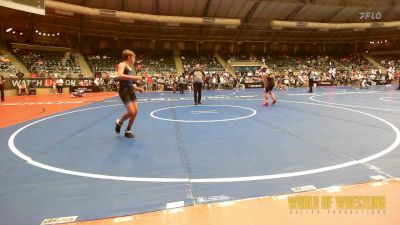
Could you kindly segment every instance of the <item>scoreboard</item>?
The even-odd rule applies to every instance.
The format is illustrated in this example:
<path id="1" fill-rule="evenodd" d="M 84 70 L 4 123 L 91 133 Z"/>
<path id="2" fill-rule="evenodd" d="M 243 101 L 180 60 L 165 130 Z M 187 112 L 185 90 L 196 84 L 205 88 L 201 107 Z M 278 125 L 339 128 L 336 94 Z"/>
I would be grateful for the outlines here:
<path id="1" fill-rule="evenodd" d="M 46 0 L 0 0 L 0 6 L 28 12 L 43 15 L 45 15 L 45 8 L 44 1 Z"/>

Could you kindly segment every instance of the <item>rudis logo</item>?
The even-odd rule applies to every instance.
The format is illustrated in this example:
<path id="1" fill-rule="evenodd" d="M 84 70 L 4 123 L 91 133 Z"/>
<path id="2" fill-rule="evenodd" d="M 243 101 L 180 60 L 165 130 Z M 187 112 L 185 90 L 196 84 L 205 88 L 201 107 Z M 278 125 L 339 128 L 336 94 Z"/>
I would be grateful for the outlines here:
<path id="1" fill-rule="evenodd" d="M 360 18 L 360 20 L 380 20 L 382 17 L 382 13 L 380 12 L 359 12 Z"/>

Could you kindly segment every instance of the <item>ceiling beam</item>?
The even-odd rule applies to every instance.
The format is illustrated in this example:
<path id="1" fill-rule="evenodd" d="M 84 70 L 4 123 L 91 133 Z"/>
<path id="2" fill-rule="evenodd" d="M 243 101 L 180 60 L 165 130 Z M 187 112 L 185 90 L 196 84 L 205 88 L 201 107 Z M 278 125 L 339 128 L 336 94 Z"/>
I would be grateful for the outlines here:
<path id="1" fill-rule="evenodd" d="M 261 0 L 257 0 L 250 9 L 247 13 L 244 19 L 243 18 L 243 23 L 246 24 L 248 24 L 253 16 L 254 16 L 255 13 L 262 1 Z"/>
<path id="2" fill-rule="evenodd" d="M 300 2 L 299 1 L 300 5 L 299 5 L 293 10 L 291 12 L 285 19 L 285 20 L 290 21 L 294 19 L 298 14 L 305 6 L 306 5 L 304 1 Z"/>
<path id="3" fill-rule="evenodd" d="M 125 0 L 121 0 L 121 8 L 120 6 L 121 10 L 121 11 L 125 11 Z"/>
<path id="4" fill-rule="evenodd" d="M 361 7 L 365 7 L 369 6 L 374 7 L 381 7 L 388 6 L 392 5 L 392 1 L 386 0 L 387 1 L 382 0 L 376 1 L 377 0 L 371 1 L 366 1 L 368 0 L 360 1 L 362 0 L 357 1 L 351 0 L 335 0 L 325 1 L 321 0 L 317 1 L 313 0 L 260 0 L 263 2 L 272 3 L 291 4 L 298 4 L 300 3 L 317 5 L 334 6 L 338 6 L 338 5 L 342 6 Z"/>
<path id="5" fill-rule="evenodd" d="M 330 22 L 334 17 L 335 19 L 335 16 L 339 14 L 345 7 L 343 7 L 343 6 L 339 8 L 334 11 L 333 13 L 329 14 L 324 18 L 323 18 L 321 22 Z"/>
<path id="6" fill-rule="evenodd" d="M 160 0 L 154 0 L 155 11 L 156 15 L 159 15 L 160 13 Z"/>
<path id="7" fill-rule="evenodd" d="M 255 13 L 259 7 L 262 1 L 263 0 L 257 0 L 249 10 L 246 15 L 243 19 L 241 24 L 238 29 L 239 29 L 238 35 L 237 38 L 239 40 L 243 33 L 247 28 L 247 27 L 250 22 L 250 21 L 253 17 Z"/>
<path id="8" fill-rule="evenodd" d="M 85 33 L 84 32 L 84 15 L 80 14 L 79 17 L 79 22 L 80 26 L 79 27 L 78 40 L 79 44 L 81 40 L 80 41 L 81 34 Z M 82 6 L 86 6 L 87 4 L 87 0 L 81 0 L 80 5 Z M 80 46 L 82 46 L 81 44 Z"/>
<path id="9" fill-rule="evenodd" d="M 155 14 L 158 15 L 160 14 L 160 0 L 154 0 L 153 2 L 155 9 Z M 157 23 L 157 29 L 156 33 L 153 38 L 154 39 L 158 39 L 160 36 L 160 23 Z"/>
<path id="10" fill-rule="evenodd" d="M 325 37 L 318 37 L 318 33 L 314 32 L 315 36 L 299 35 L 293 35 L 294 30 L 289 32 L 283 31 L 279 31 L 279 35 L 266 35 L 264 34 L 255 36 L 255 31 L 251 30 L 250 31 L 242 42 L 276 42 L 280 43 L 285 42 L 290 42 L 299 43 L 304 41 L 307 42 L 339 42 L 344 40 L 353 41 L 370 41 L 370 39 L 391 39 L 395 40 L 398 38 L 398 34 L 397 30 L 390 29 L 386 29 L 382 31 L 373 33 L 359 32 L 356 34 L 349 32 L 344 33 L 336 31 L 330 33 L 329 38 Z M 116 37 L 114 36 L 125 37 L 131 39 L 138 39 L 145 36 L 151 40 L 153 33 L 136 32 L 141 30 L 139 29 L 133 29 L 131 32 L 115 30 L 110 30 L 87 28 L 81 35 L 101 36 Z M 73 36 L 79 32 L 79 28 L 66 25 L 66 26 L 59 24 L 36 22 L 34 23 L 40 27 L 50 26 L 55 30 L 62 29 Z M 162 40 L 166 39 L 175 40 L 197 40 L 196 35 L 181 35 L 176 33 L 166 35 L 156 40 Z M 223 35 L 219 34 L 207 36 L 203 41 L 212 41 L 216 39 L 223 41 L 233 41 L 233 35 L 228 34 Z M 8 20 L 0 20 L 0 25 L 9 25 Z M 25 20 L 17 20 L 13 22 L 22 25 L 26 23 Z M 370 38 L 366 35 L 370 35 Z M 2 19 L 1 14 L 0 19 Z"/>
<path id="11" fill-rule="evenodd" d="M 26 35 L 27 35 L 27 38 L 29 43 L 33 43 L 35 32 L 34 33 L 35 25 L 34 27 L 35 22 L 35 18 L 34 14 L 30 13 L 29 15 L 30 19 L 29 23 L 29 27 L 28 31 Z"/>
<path id="12" fill-rule="evenodd" d="M 207 16 L 209 12 L 212 0 L 207 0 L 205 7 L 203 11 L 202 17 L 207 17 Z"/>
<path id="13" fill-rule="evenodd" d="M 382 12 L 382 20 L 385 20 L 391 12 L 395 9 L 396 5 L 396 2 L 395 1 L 391 1 L 391 6 L 388 6 L 390 7 L 386 8 L 384 12 Z"/>
<path id="14" fill-rule="evenodd" d="M 207 1 L 202 14 L 202 17 L 208 17 L 208 14 L 211 7 L 211 4 L 212 0 L 207 0 Z M 199 30 L 199 34 L 198 39 L 201 40 L 203 39 L 203 36 L 205 32 L 204 31 L 204 27 L 202 24 Z"/>

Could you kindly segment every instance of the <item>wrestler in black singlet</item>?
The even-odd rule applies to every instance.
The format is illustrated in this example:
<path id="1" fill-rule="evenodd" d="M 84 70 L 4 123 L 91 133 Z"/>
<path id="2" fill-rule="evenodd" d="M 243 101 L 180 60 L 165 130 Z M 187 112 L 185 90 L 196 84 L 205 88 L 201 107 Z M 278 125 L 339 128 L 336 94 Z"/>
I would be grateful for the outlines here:
<path id="1" fill-rule="evenodd" d="M 133 102 L 137 101 L 137 99 L 133 86 L 136 82 L 137 81 L 131 80 L 121 80 L 120 79 L 119 84 L 120 82 L 119 95 L 122 101 L 125 105 L 130 103 Z M 129 68 L 125 65 L 124 71 L 124 75 L 134 75 L 135 73 L 135 71 L 133 70 L 129 70 Z"/>
<path id="2" fill-rule="evenodd" d="M 270 77 L 267 77 L 267 84 L 265 88 L 265 92 L 267 92 L 272 91 L 275 85 L 275 83 L 274 78 Z"/>

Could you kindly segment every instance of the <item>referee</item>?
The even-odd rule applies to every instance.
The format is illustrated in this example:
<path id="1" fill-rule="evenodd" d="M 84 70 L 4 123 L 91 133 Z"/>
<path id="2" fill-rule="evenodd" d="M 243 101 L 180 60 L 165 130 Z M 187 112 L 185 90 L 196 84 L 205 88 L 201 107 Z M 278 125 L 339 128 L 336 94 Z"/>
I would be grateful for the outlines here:
<path id="1" fill-rule="evenodd" d="M 191 71 L 189 74 L 189 75 L 193 75 L 193 79 L 194 83 L 193 82 L 194 90 L 194 105 L 201 104 L 201 96 L 202 88 L 203 76 L 205 76 L 205 74 L 201 69 L 199 64 L 198 63 L 195 67 L 195 70 Z"/>
<path id="2" fill-rule="evenodd" d="M 314 76 L 313 70 L 312 72 L 310 69 L 307 69 L 307 74 L 309 81 L 309 89 L 308 93 L 313 93 Z"/>

